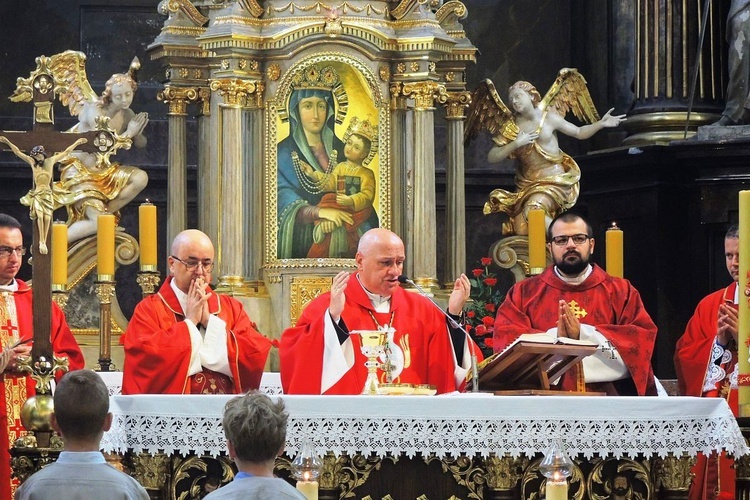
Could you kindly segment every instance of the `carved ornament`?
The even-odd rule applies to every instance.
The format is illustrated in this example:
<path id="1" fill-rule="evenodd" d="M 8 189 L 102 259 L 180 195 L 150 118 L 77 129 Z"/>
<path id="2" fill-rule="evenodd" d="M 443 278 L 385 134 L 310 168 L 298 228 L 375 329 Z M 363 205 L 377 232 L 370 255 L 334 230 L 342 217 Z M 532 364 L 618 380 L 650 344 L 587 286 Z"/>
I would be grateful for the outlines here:
<path id="1" fill-rule="evenodd" d="M 438 102 L 444 106 L 446 110 L 446 118 L 450 120 L 459 120 L 465 118 L 465 111 L 471 103 L 471 93 L 467 91 L 451 92 L 447 92 L 444 87 L 441 86 L 441 88 L 438 92 L 437 98 Z"/>
<path id="2" fill-rule="evenodd" d="M 255 81 L 235 79 L 216 79 L 210 81 L 210 90 L 217 92 L 223 97 L 225 104 L 230 106 L 259 108 L 262 104 L 262 95 L 265 89 L 265 84 L 261 81 Z"/>
<path id="3" fill-rule="evenodd" d="M 170 15 L 176 13 L 181 12 L 197 26 L 202 26 L 208 22 L 209 18 L 202 15 L 198 9 L 188 0 L 162 0 L 156 9 L 163 15 Z"/>
<path id="4" fill-rule="evenodd" d="M 405 83 L 403 87 L 403 94 L 414 99 L 416 110 L 427 110 L 433 108 L 434 100 L 435 96 L 443 86 L 433 81 L 422 81 L 424 82 Z"/>
<path id="5" fill-rule="evenodd" d="M 170 85 L 166 85 L 164 89 L 157 93 L 157 99 L 169 105 L 168 115 L 187 115 L 187 104 L 191 102 L 196 102 L 199 98 L 198 88 L 194 87 L 179 87 Z"/>

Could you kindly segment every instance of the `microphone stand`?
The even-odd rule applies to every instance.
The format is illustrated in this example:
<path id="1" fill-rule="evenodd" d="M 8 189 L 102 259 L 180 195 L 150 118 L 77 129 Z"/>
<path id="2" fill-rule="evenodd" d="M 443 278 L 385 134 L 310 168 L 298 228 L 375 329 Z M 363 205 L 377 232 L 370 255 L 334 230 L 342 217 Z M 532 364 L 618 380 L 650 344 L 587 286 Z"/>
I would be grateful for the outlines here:
<path id="1" fill-rule="evenodd" d="M 400 275 L 397 280 L 401 283 L 406 283 L 414 287 L 426 298 L 445 316 L 452 327 L 461 330 L 464 334 L 468 338 L 468 334 L 462 325 L 460 324 L 438 305 L 427 293 L 424 289 L 409 278 L 404 275 Z M 476 354 L 473 343 L 469 337 L 467 343 L 469 347 L 472 378 L 472 392 L 479 392 L 478 379 L 478 363 Z"/>

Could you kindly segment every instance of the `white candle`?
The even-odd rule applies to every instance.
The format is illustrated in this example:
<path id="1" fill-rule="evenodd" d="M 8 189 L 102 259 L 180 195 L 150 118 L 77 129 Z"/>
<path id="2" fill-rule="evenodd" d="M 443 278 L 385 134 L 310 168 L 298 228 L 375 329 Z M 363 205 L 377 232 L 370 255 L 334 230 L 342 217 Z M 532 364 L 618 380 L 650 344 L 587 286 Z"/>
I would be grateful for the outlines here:
<path id="1" fill-rule="evenodd" d="M 296 482 L 296 489 L 302 493 L 306 498 L 308 500 L 318 500 L 318 481 L 311 481 L 301 480 Z"/>
<path id="2" fill-rule="evenodd" d="M 567 481 L 564 480 L 559 482 L 551 480 L 547 480 L 546 489 L 546 500 L 568 500 L 568 486 Z"/>

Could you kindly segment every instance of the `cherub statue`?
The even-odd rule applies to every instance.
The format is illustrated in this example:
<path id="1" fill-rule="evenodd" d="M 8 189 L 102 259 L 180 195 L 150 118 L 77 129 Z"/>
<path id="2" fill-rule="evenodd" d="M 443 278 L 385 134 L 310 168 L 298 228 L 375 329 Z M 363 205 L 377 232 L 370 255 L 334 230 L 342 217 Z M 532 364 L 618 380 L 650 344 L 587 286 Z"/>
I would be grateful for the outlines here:
<path id="1" fill-rule="evenodd" d="M 137 86 L 135 73 L 141 67 L 136 57 L 127 72 L 115 74 L 107 81 L 102 96 L 98 97 L 89 84 L 85 71 L 85 54 L 73 51 L 67 51 L 50 57 L 50 69 L 56 80 L 65 84 L 59 96 L 63 104 L 68 106 L 71 114 L 79 117 L 79 123 L 70 130 L 74 132 L 87 132 L 99 129 L 101 123 L 105 123 L 121 139 L 128 139 L 137 147 L 146 147 L 147 141 L 143 133 L 148 121 L 147 113 L 136 113 L 130 108 Z M 96 233 L 96 216 L 102 213 L 112 213 L 119 215 L 118 211 L 129 202 L 146 186 L 148 179 L 147 173 L 136 167 L 110 163 L 107 155 L 76 151 L 62 163 L 61 178 L 57 189 L 67 192 L 66 201 L 69 218 L 68 238 L 71 242 Z M 101 151 L 106 150 L 105 143 L 112 141 L 103 130 L 103 137 L 97 136 L 96 146 Z"/>
<path id="2" fill-rule="evenodd" d="M 42 254 L 48 254 L 46 242 L 51 223 L 53 212 L 57 205 L 51 184 L 54 172 L 53 167 L 58 161 L 67 156 L 81 144 L 86 143 L 88 139 L 82 138 L 78 139 L 63 151 L 48 157 L 43 146 L 39 145 L 32 148 L 29 155 L 24 154 L 20 149 L 4 136 L 0 136 L 0 142 L 5 143 L 17 157 L 29 164 L 33 173 L 33 188 L 21 199 L 21 203 L 30 207 L 30 218 L 37 221 L 39 240 L 39 249 Z"/>
<path id="3" fill-rule="evenodd" d="M 488 154 L 488 161 L 495 164 L 506 158 L 516 159 L 516 193 L 498 189 L 492 191 L 483 213 L 506 212 L 510 219 L 503 225 L 503 235 L 528 235 L 527 215 L 530 208 L 540 208 L 545 211 L 547 225 L 558 214 L 572 207 L 577 200 L 579 192 L 580 169 L 572 158 L 559 149 L 557 132 L 579 139 L 587 139 L 603 128 L 617 126 L 625 120 L 625 115 L 612 115 L 613 107 L 600 119 L 589 94 L 585 80 L 576 69 L 563 68 L 543 99 L 534 86 L 524 81 L 517 82 L 510 87 L 509 98 L 513 111 L 505 105 L 490 80 L 485 80 L 474 93 L 466 128 L 467 142 L 482 129 L 490 130 L 495 145 Z M 577 126 L 563 118 L 568 111 L 572 111 L 576 117 L 590 124 Z"/>

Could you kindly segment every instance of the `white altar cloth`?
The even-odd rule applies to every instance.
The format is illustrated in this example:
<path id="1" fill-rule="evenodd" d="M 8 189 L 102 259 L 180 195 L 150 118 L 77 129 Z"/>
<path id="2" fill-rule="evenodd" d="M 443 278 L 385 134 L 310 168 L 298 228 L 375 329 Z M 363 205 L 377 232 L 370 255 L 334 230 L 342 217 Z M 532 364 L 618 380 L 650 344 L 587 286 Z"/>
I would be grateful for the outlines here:
<path id="1" fill-rule="evenodd" d="M 414 456 L 418 453 L 444 456 L 504 454 L 533 456 L 544 452 L 554 437 L 561 438 L 570 454 L 582 454 L 589 459 L 593 456 L 636 457 L 640 452 L 647 457 L 724 450 L 737 456 L 750 453 L 731 410 L 723 398 L 658 397 L 503 396 L 456 394 L 439 396 L 281 396 L 290 414 L 286 452 L 293 457 L 305 440 L 310 440 L 319 452 L 378 454 L 381 458 L 387 454 Z M 225 451 L 225 439 L 221 426 L 222 406 L 233 396 L 219 395 L 187 396 L 161 395 L 120 396 L 111 397 L 111 410 L 114 415 L 112 429 L 103 436 L 102 447 L 105 452 L 160 452 L 185 455 L 191 453 L 216 456 Z"/>

